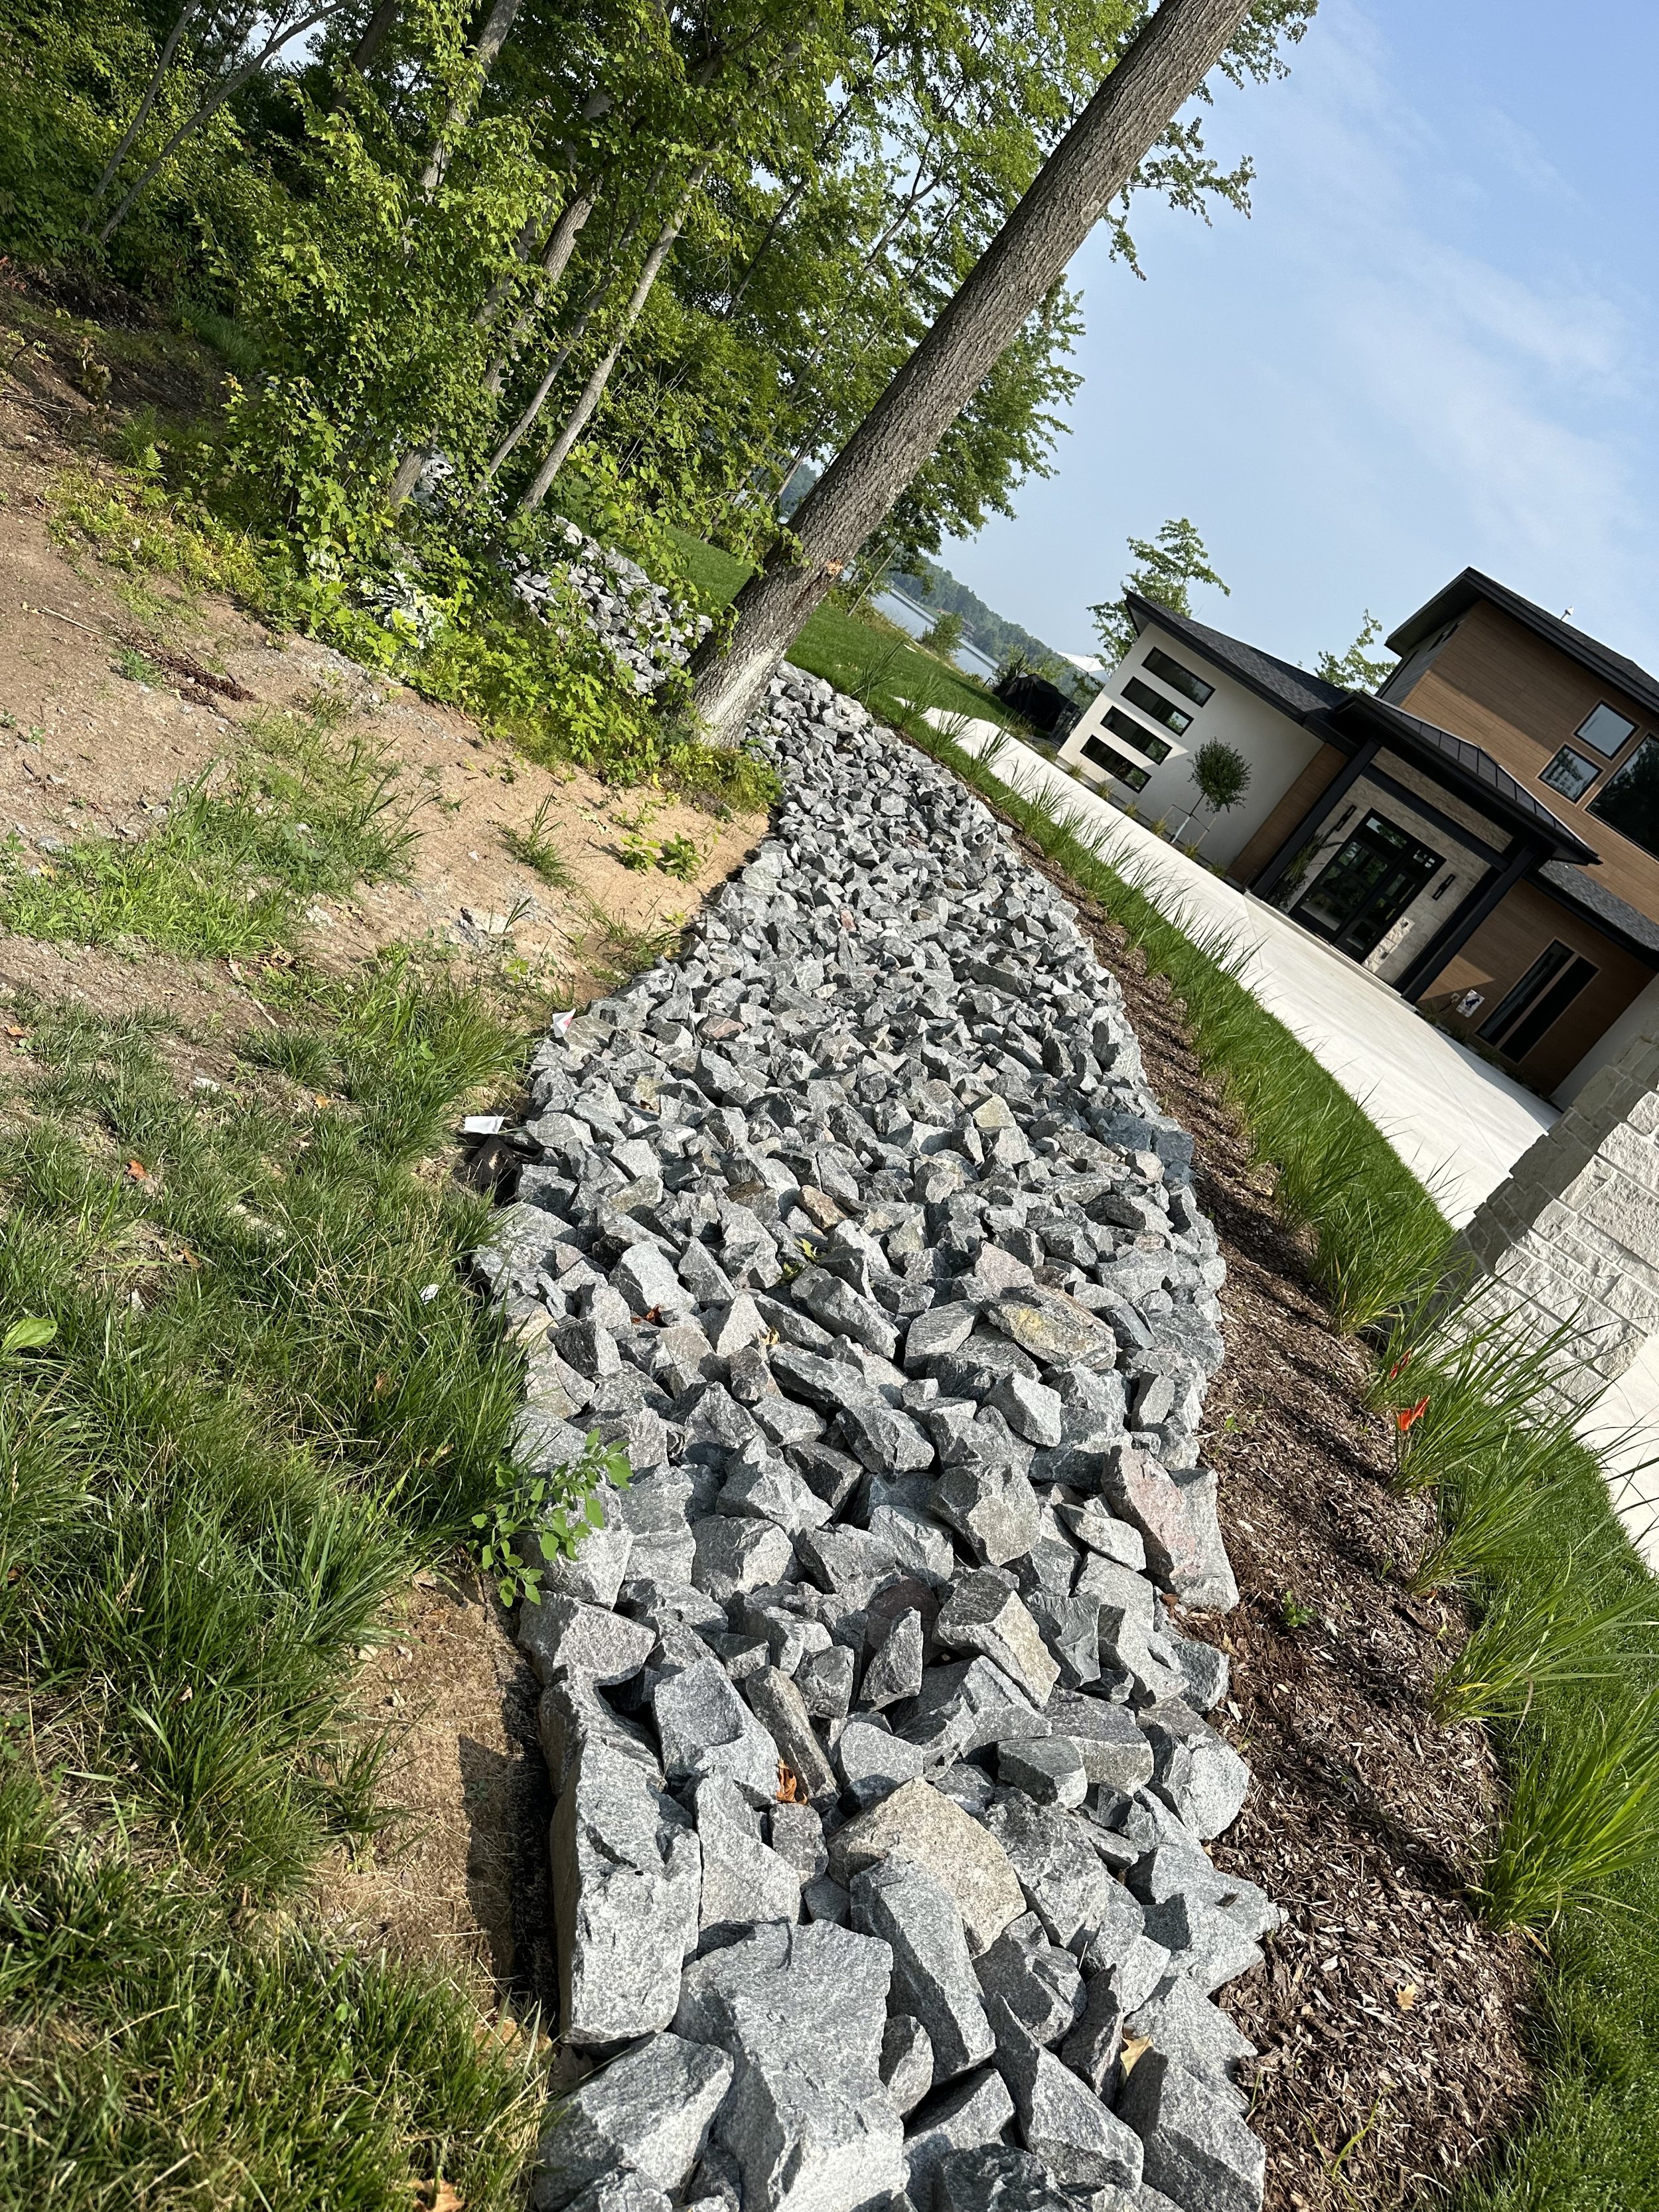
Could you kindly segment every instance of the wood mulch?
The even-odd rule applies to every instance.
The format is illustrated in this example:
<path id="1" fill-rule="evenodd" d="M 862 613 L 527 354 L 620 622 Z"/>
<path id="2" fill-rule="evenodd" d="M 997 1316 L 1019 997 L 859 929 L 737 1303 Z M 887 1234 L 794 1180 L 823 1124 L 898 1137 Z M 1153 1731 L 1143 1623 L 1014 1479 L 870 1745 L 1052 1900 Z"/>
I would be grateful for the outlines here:
<path id="1" fill-rule="evenodd" d="M 1271 1173 L 1255 1164 L 1235 1117 L 1199 1067 L 1172 992 L 1113 922 L 1021 836 L 1024 855 L 1073 899 L 1103 961 L 1120 980 L 1154 1090 L 1195 1139 L 1198 1186 L 1230 1270 L 1221 1296 L 1228 1358 L 1207 1398 L 1205 1454 L 1221 1476 L 1221 1517 L 1242 1599 L 1228 1617 L 1183 1616 L 1182 1630 L 1218 1642 L 1232 1656 L 1232 1696 L 1219 1722 L 1252 1765 L 1255 1783 L 1241 1817 L 1212 1853 L 1219 1864 L 1261 1884 L 1287 1914 L 1261 1967 L 1222 1992 L 1220 2001 L 1260 2051 L 1243 2077 L 1255 2092 L 1251 2124 L 1268 2145 L 1267 2212 L 1320 2212 L 1436 2200 L 1523 2117 L 1531 2091 L 1522 2039 L 1532 1975 L 1523 1943 L 1492 1935 L 1465 1901 L 1499 1790 L 1491 1746 L 1479 1729 L 1440 1729 L 1428 1715 L 1428 1684 L 1466 1629 L 1455 1604 L 1409 1596 L 1396 1570 L 1419 1555 L 1431 1518 L 1425 1503 L 1392 1494 L 1389 1425 L 1362 1407 L 1363 1354 L 1335 1333 L 1307 1267 L 1308 1249 L 1274 1214 Z"/>

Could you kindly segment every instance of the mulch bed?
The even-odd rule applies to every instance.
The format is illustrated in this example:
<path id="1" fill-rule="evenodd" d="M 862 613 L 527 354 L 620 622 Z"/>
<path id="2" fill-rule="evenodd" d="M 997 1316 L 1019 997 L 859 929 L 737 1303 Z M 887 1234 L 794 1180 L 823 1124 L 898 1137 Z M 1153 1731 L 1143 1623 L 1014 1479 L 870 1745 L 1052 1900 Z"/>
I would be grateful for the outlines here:
<path id="1" fill-rule="evenodd" d="M 1021 836 L 1024 855 L 1074 900 L 1103 960 L 1120 979 L 1154 1090 L 1195 1139 L 1199 1193 L 1217 1228 L 1230 1273 L 1221 1294 L 1229 1357 L 1208 1397 L 1206 1455 L 1221 1476 L 1221 1516 L 1242 1597 L 1226 1620 L 1185 1616 L 1182 1631 L 1217 1640 L 1232 1656 L 1232 1694 L 1223 1724 L 1254 1768 L 1246 1808 L 1213 1856 L 1265 1887 L 1288 1915 L 1261 1969 L 1222 1992 L 1222 2002 L 1261 2052 L 1245 2073 L 1255 2091 L 1252 2124 L 1267 2142 L 1268 2212 L 1386 2206 L 1441 2194 L 1523 2116 L 1531 2089 L 1521 2037 L 1532 1976 L 1524 1944 L 1492 1935 L 1465 1900 L 1498 1793 L 1495 1760 L 1481 1730 L 1438 1729 L 1426 1710 L 1428 1682 L 1466 1626 L 1455 1602 L 1411 1598 L 1394 1570 L 1417 1559 L 1431 1523 L 1425 1504 L 1391 1494 L 1389 1425 L 1362 1407 L 1363 1356 L 1334 1332 L 1307 1268 L 1307 1246 L 1274 1215 L 1271 1174 L 1254 1164 L 1237 1123 L 1197 1063 L 1172 994 L 1113 922 Z"/>

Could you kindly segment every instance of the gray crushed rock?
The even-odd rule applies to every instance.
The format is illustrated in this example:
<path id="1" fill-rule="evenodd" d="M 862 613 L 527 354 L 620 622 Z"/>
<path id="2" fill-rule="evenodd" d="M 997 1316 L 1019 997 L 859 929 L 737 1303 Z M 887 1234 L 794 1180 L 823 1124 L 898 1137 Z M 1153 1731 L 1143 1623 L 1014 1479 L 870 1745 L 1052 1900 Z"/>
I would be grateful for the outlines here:
<path id="1" fill-rule="evenodd" d="M 1121 1000 L 1060 893 L 1025 866 L 981 802 L 824 684 L 786 666 L 749 735 L 785 778 L 775 833 L 708 907 L 679 955 L 562 1024 L 534 1058 L 520 1186 L 475 1267 L 528 1351 L 517 1459 L 533 1472 L 568 1464 L 590 1427 L 625 1452 L 634 1476 L 520 1629 L 544 1686 L 540 1729 L 557 1798 L 552 1845 L 564 2035 L 602 2065 L 550 2119 L 533 2201 L 654 2212 L 662 2201 L 742 2212 L 950 2212 L 1091 2202 L 1103 2212 L 1254 2212 L 1265 2164 L 1231 2075 L 1249 2047 L 1213 2001 L 1280 1918 L 1261 1892 L 1218 1874 L 1204 1847 L 1237 1817 L 1249 1770 L 1206 1717 L 1227 1694 L 1225 1656 L 1175 1630 L 1163 1599 L 1222 1610 L 1237 1597 L 1196 1440 L 1207 1382 L 1222 1359 L 1218 1243 L 1192 1189 L 1190 1139 L 1158 1110 Z M 565 574 L 603 640 L 647 690 L 697 631 L 644 574 L 577 537 Z M 514 588 L 544 611 L 555 583 L 526 568 Z"/>

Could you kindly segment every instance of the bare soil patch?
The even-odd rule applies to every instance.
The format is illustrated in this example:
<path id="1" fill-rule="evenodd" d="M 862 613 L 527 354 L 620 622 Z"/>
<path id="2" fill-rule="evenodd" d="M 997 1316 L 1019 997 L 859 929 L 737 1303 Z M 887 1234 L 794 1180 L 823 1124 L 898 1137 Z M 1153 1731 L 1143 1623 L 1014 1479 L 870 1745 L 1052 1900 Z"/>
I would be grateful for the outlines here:
<path id="1" fill-rule="evenodd" d="M 357 1685 L 364 1723 L 390 1741 L 380 1796 L 390 1821 L 372 1848 L 353 1858 L 339 1853 L 319 1871 L 313 1892 L 320 1917 L 364 1946 L 434 1963 L 451 1971 L 483 2011 L 555 2015 L 556 1988 L 545 1844 L 553 1807 L 535 1723 L 539 1688 L 494 1596 L 459 1561 L 452 1573 L 422 1576 L 395 1601 L 386 1623 L 386 1643 L 366 1662 Z"/>
<path id="2" fill-rule="evenodd" d="M 1531 1972 L 1521 1939 L 1495 1936 L 1466 1899 L 1499 1790 L 1496 1764 L 1484 1732 L 1438 1729 L 1427 1712 L 1428 1684 L 1467 1626 L 1455 1603 L 1408 1596 L 1395 1569 L 1417 1559 L 1430 1527 L 1429 1506 L 1388 1489 L 1393 1459 L 1388 1424 L 1362 1407 L 1363 1354 L 1333 1329 L 1300 1243 L 1273 1212 L 1271 1173 L 1254 1164 L 1238 1123 L 1197 1063 L 1172 992 L 1115 924 L 1021 836 L 1025 857 L 1069 891 L 1103 962 L 1121 981 L 1152 1082 L 1166 1109 L 1194 1134 L 1199 1194 L 1216 1225 L 1230 1273 L 1220 1295 L 1229 1357 L 1208 1397 L 1206 1455 L 1220 1474 L 1220 1513 L 1242 1598 L 1225 1620 L 1187 1614 L 1182 1632 L 1217 1641 L 1232 1657 L 1232 1694 L 1220 1723 L 1253 1767 L 1254 1785 L 1240 1819 L 1212 1850 L 1218 1863 L 1262 1885 L 1288 1915 L 1261 1969 L 1222 1991 L 1220 2000 L 1261 2052 L 1248 2071 L 1254 2126 L 1267 2143 L 1267 2212 L 1390 2206 L 1442 2194 L 1522 2118 L 1531 2090 L 1522 2039 Z"/>
<path id="3" fill-rule="evenodd" d="M 556 970 L 577 1000 L 607 988 L 630 942 L 672 931 L 754 849 L 766 828 L 758 814 L 719 820 L 690 803 L 612 789 L 586 771 L 542 768 L 458 712 L 363 670 L 316 641 L 277 636 L 225 599 L 189 593 L 164 577 L 146 579 L 143 614 L 134 614 L 127 580 L 87 554 L 59 546 L 46 524 L 52 482 L 64 466 L 103 467 L 89 439 L 94 410 L 50 362 L 28 361 L 26 383 L 0 393 L 0 836 L 14 835 L 49 859 L 55 843 L 87 836 L 143 837 L 178 785 L 233 751 L 259 709 L 287 708 L 325 687 L 349 703 L 356 729 L 391 754 L 419 832 L 408 877 L 317 905 L 301 950 L 319 967 L 341 971 L 391 943 L 425 942 L 505 949 L 544 975 Z M 690 838 L 702 862 L 692 883 L 623 865 L 623 841 L 648 799 L 652 839 Z M 551 886 L 508 848 L 540 817 L 570 879 Z M 178 963 L 172 987 L 234 1008 L 241 994 L 224 988 L 222 968 Z M 124 647 L 143 650 L 165 680 L 134 680 L 118 672 Z M 0 939 L 0 982 L 31 983 L 9 963 L 33 958 Z"/>

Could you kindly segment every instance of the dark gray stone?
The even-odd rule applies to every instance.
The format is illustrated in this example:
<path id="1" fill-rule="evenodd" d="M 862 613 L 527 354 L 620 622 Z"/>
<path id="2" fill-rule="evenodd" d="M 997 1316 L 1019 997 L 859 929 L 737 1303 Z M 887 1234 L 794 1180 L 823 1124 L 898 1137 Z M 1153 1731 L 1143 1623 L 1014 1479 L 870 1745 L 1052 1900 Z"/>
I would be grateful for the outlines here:
<path id="1" fill-rule="evenodd" d="M 901 2114 L 907 2117 L 929 2092 L 933 2084 L 933 2060 L 931 2042 L 920 2021 L 908 2014 L 890 2014 L 884 2035 L 880 2071 L 882 2079 Z"/>
<path id="2" fill-rule="evenodd" d="M 1265 2190 L 1266 2150 L 1245 2124 L 1223 2087 L 1191 2073 L 1164 2052 L 1151 2050 L 1136 2061 L 1120 2098 L 1120 2116 L 1143 2140 L 1145 2179 L 1188 2212 L 1260 2212 Z"/>
<path id="3" fill-rule="evenodd" d="M 669 2033 L 660 2033 L 635 2046 L 586 2080 L 555 2112 L 538 2147 L 532 2202 L 538 2212 L 557 2212 L 592 2185 L 622 2171 L 637 2174 L 647 2185 L 664 2191 L 678 2188 L 698 2161 L 714 2117 L 734 2077 L 734 2061 L 722 2051 Z"/>
<path id="4" fill-rule="evenodd" d="M 994 1575 L 981 1571 L 963 1574 L 955 1583 L 934 1626 L 940 1644 L 986 1657 L 1018 1684 L 1034 1705 L 1042 1707 L 1058 1680 L 1058 1668 L 1044 1645 L 1030 1614 L 1017 1593 Z"/>
<path id="5" fill-rule="evenodd" d="M 1004 1787 L 1020 1790 L 1038 1804 L 1074 1808 L 1083 1805 L 1090 1784 L 1079 1747 L 1067 1738 L 1053 1736 L 1024 1741 L 1004 1741 L 997 1747 L 997 1776 Z"/>
<path id="6" fill-rule="evenodd" d="M 975 1972 L 985 1997 L 1000 1999 L 1034 2040 L 1045 2046 L 1054 2045 L 1069 2033 L 1079 2019 L 1084 2004 L 1083 1981 L 1073 1957 L 1051 1942 L 1036 1913 L 1026 1913 L 1015 1920 L 975 1963 Z"/>
<path id="7" fill-rule="evenodd" d="M 965 2212 L 977 2201 L 969 2196 L 953 2199 L 940 2182 L 944 2167 L 963 2155 L 1000 2142 L 1014 2118 L 1013 2101 L 999 2072 L 989 2066 L 936 2100 L 930 2100 L 917 2114 L 905 2143 L 906 2185 L 908 2196 L 918 2207 L 959 2203 Z"/>
<path id="8" fill-rule="evenodd" d="M 605 1608 L 562 1595 L 521 1606 L 518 1639 L 544 1682 L 556 1668 L 565 1668 L 598 1684 L 616 1686 L 633 1679 L 650 1657 L 657 1639 L 655 1630 Z"/>
<path id="9" fill-rule="evenodd" d="M 1027 1899 L 1054 1942 L 1092 1968 L 1111 1964 L 1142 1930 L 1145 1920 L 1139 1903 L 1103 1867 L 1075 1816 L 1054 1808 L 1039 1808 L 1018 1793 L 1010 1793 L 991 1807 L 986 1824 L 1013 1866 Z"/>
<path id="10" fill-rule="evenodd" d="M 989 2058 L 994 2047 L 976 1982 L 962 1919 L 951 1891 L 919 1865 L 896 1855 L 854 1875 L 850 1888 L 854 1926 L 886 1942 L 893 1953 L 893 2000 L 920 2021 L 930 2039 L 936 2079 L 949 2080 Z"/>
<path id="11" fill-rule="evenodd" d="M 701 1778 L 703 1775 L 723 1774 L 733 1781 L 750 1802 L 760 1807 L 772 1802 L 777 1790 L 777 1750 L 771 1737 L 741 1698 L 716 1660 L 713 1658 L 657 1682 L 651 1696 L 665 1769 L 671 1780 Z"/>

